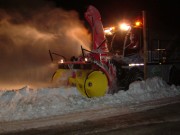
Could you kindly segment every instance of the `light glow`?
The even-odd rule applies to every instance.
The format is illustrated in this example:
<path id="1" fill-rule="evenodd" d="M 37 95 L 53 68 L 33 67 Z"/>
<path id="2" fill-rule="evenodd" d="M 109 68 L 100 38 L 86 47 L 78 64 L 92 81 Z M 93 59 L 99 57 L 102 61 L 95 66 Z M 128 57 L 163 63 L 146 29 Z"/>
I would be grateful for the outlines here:
<path id="1" fill-rule="evenodd" d="M 131 26 L 125 23 L 123 23 L 119 25 L 120 30 L 128 31 L 131 27 Z"/>
<path id="2" fill-rule="evenodd" d="M 87 62 L 88 60 L 88 58 L 83 59 Z"/>
<path id="3" fill-rule="evenodd" d="M 136 27 L 138 27 L 142 25 L 141 21 L 136 21 L 135 24 Z"/>
<path id="4" fill-rule="evenodd" d="M 130 67 L 139 66 L 144 66 L 144 63 L 133 63 L 129 64 Z"/>
<path id="5" fill-rule="evenodd" d="M 107 35 L 112 35 L 114 33 L 115 27 L 109 27 L 104 29 L 104 33 Z"/>
<path id="6" fill-rule="evenodd" d="M 59 59 L 61 60 L 57 63 L 64 63 L 64 59 Z"/>

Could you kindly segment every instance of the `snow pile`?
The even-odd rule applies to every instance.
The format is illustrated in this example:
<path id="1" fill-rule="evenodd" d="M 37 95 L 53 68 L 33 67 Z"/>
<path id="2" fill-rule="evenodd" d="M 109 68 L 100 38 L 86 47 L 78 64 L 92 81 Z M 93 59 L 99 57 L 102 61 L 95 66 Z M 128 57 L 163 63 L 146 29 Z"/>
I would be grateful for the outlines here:
<path id="1" fill-rule="evenodd" d="M 117 105 L 127 106 L 132 104 L 156 99 L 160 99 L 166 97 L 172 97 L 180 94 L 180 86 L 170 85 L 166 84 L 161 78 L 155 77 L 150 79 L 150 78 L 145 81 L 138 81 L 131 84 L 128 91 L 120 91 L 113 95 L 107 95 L 103 97 L 97 98 L 90 98 L 82 97 L 75 88 L 68 88 L 64 87 L 54 88 L 50 88 L 32 89 L 27 86 L 21 89 L 17 90 L 0 90 L 0 122 L 5 121 L 21 120 L 28 119 L 32 119 L 50 116 L 59 115 L 72 112 L 91 109 L 99 108 Z"/>

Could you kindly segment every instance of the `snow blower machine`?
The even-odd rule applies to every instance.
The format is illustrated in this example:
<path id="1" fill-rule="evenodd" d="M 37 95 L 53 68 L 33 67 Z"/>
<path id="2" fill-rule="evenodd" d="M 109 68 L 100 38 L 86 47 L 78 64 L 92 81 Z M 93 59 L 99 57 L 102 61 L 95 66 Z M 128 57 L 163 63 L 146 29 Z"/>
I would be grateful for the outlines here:
<path id="1" fill-rule="evenodd" d="M 117 87 L 121 86 L 127 89 L 128 85 L 133 81 L 143 79 L 143 72 L 136 68 L 130 69 L 128 64 L 121 59 L 120 57 L 116 57 L 116 55 L 109 52 L 107 45 L 107 41 L 104 30 L 101 20 L 101 16 L 98 10 L 93 6 L 89 6 L 85 13 L 85 17 L 92 29 L 92 35 L 93 41 L 92 50 L 87 50 L 81 47 L 82 55 L 78 57 L 72 57 L 70 61 L 65 61 L 65 59 L 61 59 L 58 66 L 57 70 L 52 77 L 52 82 L 65 82 L 65 84 L 77 87 L 78 90 L 83 96 L 91 98 L 92 97 L 99 97 L 103 96 L 107 94 L 112 94 L 117 92 Z M 49 50 L 51 58 L 53 53 Z"/>

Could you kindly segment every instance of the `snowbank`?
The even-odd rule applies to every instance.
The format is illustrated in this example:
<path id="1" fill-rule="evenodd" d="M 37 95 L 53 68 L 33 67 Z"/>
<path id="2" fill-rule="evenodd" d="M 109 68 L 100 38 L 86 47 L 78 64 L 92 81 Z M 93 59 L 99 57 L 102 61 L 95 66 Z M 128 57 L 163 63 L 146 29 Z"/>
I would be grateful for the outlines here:
<path id="1" fill-rule="evenodd" d="M 138 103 L 147 101 L 180 95 L 180 86 L 169 85 L 164 81 L 161 78 L 155 77 L 154 78 L 150 78 L 145 81 L 138 81 L 131 84 L 128 91 L 120 91 L 113 95 L 107 95 L 103 97 L 97 98 L 90 98 L 82 97 L 75 88 L 68 88 L 64 87 L 54 88 L 50 88 L 32 89 L 27 86 L 21 89 L 17 90 L 0 90 L 0 122 L 6 121 L 23 120 L 33 119 L 38 118 L 63 114 L 78 111 L 106 107 L 116 105 L 128 106 L 134 103 Z"/>

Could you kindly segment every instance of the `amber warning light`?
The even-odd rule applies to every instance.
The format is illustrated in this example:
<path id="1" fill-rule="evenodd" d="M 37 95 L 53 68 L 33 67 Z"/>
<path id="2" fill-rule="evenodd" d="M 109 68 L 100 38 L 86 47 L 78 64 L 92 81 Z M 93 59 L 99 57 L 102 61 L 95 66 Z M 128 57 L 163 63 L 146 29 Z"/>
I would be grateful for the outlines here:
<path id="1" fill-rule="evenodd" d="M 141 27 L 142 26 L 142 22 L 138 20 L 138 21 L 135 22 L 135 27 Z"/>

